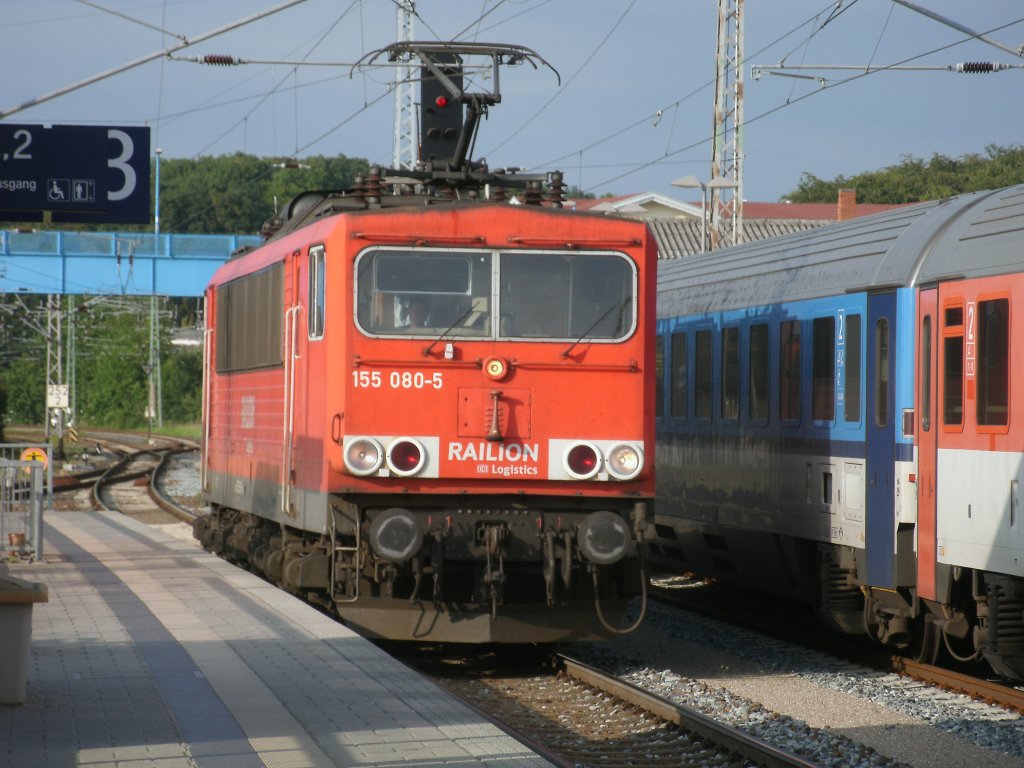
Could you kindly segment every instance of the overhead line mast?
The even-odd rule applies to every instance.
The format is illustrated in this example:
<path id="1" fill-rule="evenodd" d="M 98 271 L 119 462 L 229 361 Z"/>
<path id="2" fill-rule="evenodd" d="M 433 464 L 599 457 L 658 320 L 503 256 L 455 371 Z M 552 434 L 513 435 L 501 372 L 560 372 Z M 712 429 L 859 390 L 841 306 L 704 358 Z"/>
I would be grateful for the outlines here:
<path id="1" fill-rule="evenodd" d="M 744 0 L 719 0 L 713 145 L 709 204 L 711 249 L 737 244 L 742 241 L 743 207 L 743 150 L 742 141 L 744 82 L 743 77 L 744 55 L 744 27 L 743 16 Z M 724 185 L 714 183 L 718 177 L 733 183 Z"/>
<path id="2" fill-rule="evenodd" d="M 400 60 L 396 74 L 393 159 L 393 168 L 398 169 L 415 170 L 418 159 L 417 120 L 414 87 L 415 68 L 410 60 Z M 396 0 L 397 32 L 397 42 L 408 43 L 414 40 L 414 25 L 415 7 L 414 0 Z"/>

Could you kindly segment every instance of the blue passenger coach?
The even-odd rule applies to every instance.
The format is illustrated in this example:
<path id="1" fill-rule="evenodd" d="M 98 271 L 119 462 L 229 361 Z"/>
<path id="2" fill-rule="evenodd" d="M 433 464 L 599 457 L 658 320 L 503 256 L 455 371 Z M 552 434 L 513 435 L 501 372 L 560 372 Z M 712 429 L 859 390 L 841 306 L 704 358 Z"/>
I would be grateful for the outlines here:
<path id="1" fill-rule="evenodd" d="M 808 602 L 832 625 L 935 658 L 943 647 L 958 656 L 985 658 L 1002 673 L 1024 678 L 1024 536 L 1017 484 L 1024 479 L 1024 434 L 1010 415 L 1024 377 L 1013 374 L 1013 334 L 1024 333 L 1024 314 L 1013 311 L 1018 285 L 1024 285 L 1024 185 L 915 205 L 792 235 L 659 263 L 658 285 L 657 406 L 657 502 L 652 557 L 654 564 Z"/>

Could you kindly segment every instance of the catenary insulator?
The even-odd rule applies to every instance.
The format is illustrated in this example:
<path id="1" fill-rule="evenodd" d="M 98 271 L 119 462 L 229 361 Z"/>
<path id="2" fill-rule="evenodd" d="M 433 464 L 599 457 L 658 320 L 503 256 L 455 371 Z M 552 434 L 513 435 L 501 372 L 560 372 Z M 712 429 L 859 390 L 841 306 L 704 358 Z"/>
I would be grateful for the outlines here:
<path id="1" fill-rule="evenodd" d="M 956 72 L 961 73 L 990 73 L 1001 69 L 1000 64 L 993 62 L 964 62 L 956 64 Z"/>
<path id="2" fill-rule="evenodd" d="M 227 66 L 236 65 L 240 64 L 240 60 L 237 58 L 229 55 L 213 54 L 208 54 L 200 57 L 201 63 L 212 65 Z"/>

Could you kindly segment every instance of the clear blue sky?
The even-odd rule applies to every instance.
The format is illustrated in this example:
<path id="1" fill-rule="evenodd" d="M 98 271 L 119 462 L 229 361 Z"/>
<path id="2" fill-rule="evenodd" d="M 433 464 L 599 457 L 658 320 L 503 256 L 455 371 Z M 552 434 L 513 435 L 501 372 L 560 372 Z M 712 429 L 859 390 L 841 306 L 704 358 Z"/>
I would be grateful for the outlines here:
<path id="1" fill-rule="evenodd" d="M 838 3 L 808 0 L 746 1 L 745 199 L 774 202 L 796 187 L 803 171 L 827 179 L 896 164 L 904 157 L 958 156 L 1022 142 L 1024 60 L 886 0 L 844 0 L 830 22 L 822 26 Z M 669 182 L 687 174 L 709 178 L 717 7 L 715 0 L 417 0 L 416 38 L 512 43 L 532 48 L 561 73 L 561 88 L 551 71 L 524 66 L 502 69 L 502 101 L 481 126 L 475 157 L 486 156 L 491 165 L 565 171 L 568 183 L 597 194 L 653 191 L 693 200 L 693 192 L 673 188 Z M 393 105 L 387 69 L 351 72 L 348 64 L 396 39 L 395 4 L 390 0 L 308 0 L 300 5 L 176 53 L 176 58 L 213 53 L 277 62 L 331 62 L 338 65 L 293 67 L 286 63 L 215 67 L 161 58 L 8 117 L 3 122 L 150 126 L 165 158 L 244 153 L 291 156 L 344 154 L 387 165 L 392 157 Z M 177 44 L 176 34 L 190 39 L 281 4 L 280 0 L 4 0 L 0 23 L 0 112 Z M 1024 5 L 1018 0 L 916 0 L 924 6 L 1014 49 L 1024 43 Z M 952 74 L 942 71 L 884 71 L 854 78 L 855 72 L 821 71 L 827 82 L 768 75 L 753 80 L 749 66 L 787 64 L 948 66 L 965 60 L 1010 63 L 1014 69 L 987 75 Z"/>

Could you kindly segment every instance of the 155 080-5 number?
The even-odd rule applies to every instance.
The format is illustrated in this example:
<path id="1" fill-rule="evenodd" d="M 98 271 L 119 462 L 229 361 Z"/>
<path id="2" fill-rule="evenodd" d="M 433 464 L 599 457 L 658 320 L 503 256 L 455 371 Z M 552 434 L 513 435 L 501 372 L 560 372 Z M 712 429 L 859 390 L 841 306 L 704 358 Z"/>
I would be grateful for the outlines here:
<path id="1" fill-rule="evenodd" d="M 412 372 L 404 372 L 394 371 L 386 375 L 379 371 L 353 370 L 353 383 L 356 388 L 370 388 L 375 389 L 386 386 L 392 389 L 422 389 L 431 388 L 438 390 L 443 389 L 443 374 L 439 372 L 425 373 L 420 371 Z"/>

